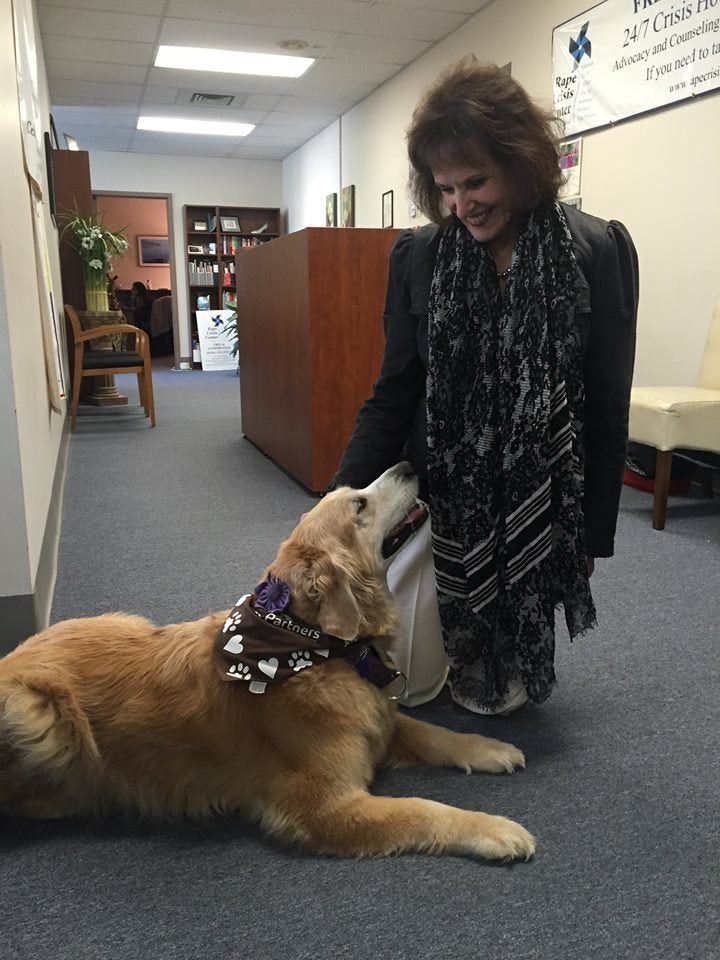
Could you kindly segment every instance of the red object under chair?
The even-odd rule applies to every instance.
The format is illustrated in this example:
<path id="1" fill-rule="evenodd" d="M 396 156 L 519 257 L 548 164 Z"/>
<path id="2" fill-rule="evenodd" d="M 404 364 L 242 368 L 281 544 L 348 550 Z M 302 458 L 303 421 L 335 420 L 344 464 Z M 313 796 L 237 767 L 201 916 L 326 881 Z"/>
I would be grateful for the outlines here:
<path id="1" fill-rule="evenodd" d="M 654 493 L 655 487 L 654 478 L 642 476 L 626 467 L 624 470 L 624 476 L 623 480 L 624 484 L 648 492 Z M 691 478 L 671 478 L 669 484 L 669 495 L 679 495 L 686 494 L 690 491 L 691 483 Z"/>

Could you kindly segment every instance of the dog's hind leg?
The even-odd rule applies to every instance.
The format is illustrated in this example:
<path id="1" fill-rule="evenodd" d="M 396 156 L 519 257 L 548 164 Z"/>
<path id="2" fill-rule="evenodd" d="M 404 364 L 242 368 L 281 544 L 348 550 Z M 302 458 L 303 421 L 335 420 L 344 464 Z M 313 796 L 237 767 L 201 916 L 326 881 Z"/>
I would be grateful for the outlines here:
<path id="1" fill-rule="evenodd" d="M 360 790 L 338 796 L 325 795 L 319 778 L 313 778 L 313 784 L 307 783 L 307 792 L 295 783 L 285 805 L 276 806 L 263 817 L 264 825 L 285 838 L 294 840 L 319 853 L 347 856 L 386 856 L 405 852 L 458 853 L 500 860 L 531 857 L 535 849 L 534 837 L 520 825 L 503 817 L 463 810 L 425 799 L 376 797 Z"/>
<path id="2" fill-rule="evenodd" d="M 438 766 L 456 766 L 468 772 L 477 771 L 494 773 L 511 772 L 516 768 L 526 766 L 522 752 L 513 745 L 479 735 L 454 732 L 398 713 L 390 742 L 384 760 L 384 766 L 395 767 L 423 764 Z"/>
<path id="3" fill-rule="evenodd" d="M 4 813 L 41 818 L 69 816 L 91 810 L 95 784 L 101 768 L 100 757 L 87 719 L 68 689 L 52 676 L 40 675 L 9 679 L 0 684 L 0 808 Z"/>

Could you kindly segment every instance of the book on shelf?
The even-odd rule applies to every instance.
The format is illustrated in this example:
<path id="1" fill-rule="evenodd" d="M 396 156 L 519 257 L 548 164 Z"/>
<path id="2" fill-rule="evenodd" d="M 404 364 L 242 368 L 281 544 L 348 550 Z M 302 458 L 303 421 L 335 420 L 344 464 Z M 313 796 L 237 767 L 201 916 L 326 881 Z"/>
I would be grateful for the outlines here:
<path id="1" fill-rule="evenodd" d="M 216 280 L 213 270 L 213 264 L 207 261 L 193 261 L 188 264 L 188 272 L 189 284 L 193 286 L 215 285 Z"/>

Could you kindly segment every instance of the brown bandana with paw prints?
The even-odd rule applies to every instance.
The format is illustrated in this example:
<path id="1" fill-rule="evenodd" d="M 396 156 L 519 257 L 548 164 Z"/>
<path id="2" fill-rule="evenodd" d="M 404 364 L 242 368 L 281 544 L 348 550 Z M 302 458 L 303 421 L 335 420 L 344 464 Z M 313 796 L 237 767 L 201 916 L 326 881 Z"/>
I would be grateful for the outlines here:
<path id="1" fill-rule="evenodd" d="M 268 686 L 283 681 L 316 664 L 325 663 L 331 658 L 347 658 L 354 648 L 363 648 L 367 645 L 359 640 L 347 641 L 326 633 L 285 612 L 268 612 L 256 606 L 254 594 L 246 594 L 239 599 L 227 618 L 214 644 L 214 663 L 223 680 L 247 681 L 250 693 L 263 694 Z"/>

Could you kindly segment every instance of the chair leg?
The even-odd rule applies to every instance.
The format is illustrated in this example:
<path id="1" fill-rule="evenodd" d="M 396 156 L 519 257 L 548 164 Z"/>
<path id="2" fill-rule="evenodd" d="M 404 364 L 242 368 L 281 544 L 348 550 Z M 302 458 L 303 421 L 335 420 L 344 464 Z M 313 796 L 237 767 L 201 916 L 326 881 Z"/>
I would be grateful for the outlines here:
<path id="1" fill-rule="evenodd" d="M 74 374 L 72 388 L 71 411 L 71 432 L 75 432 L 80 392 L 82 377 L 81 369 L 77 368 L 77 359 Z"/>
<path id="2" fill-rule="evenodd" d="M 137 378 L 138 388 L 140 404 L 144 408 L 146 417 L 148 413 L 147 400 L 145 395 L 144 382 L 144 373 L 137 373 Z"/>
<path id="3" fill-rule="evenodd" d="M 150 417 L 152 428 L 156 425 L 152 379 L 152 369 L 150 359 L 145 361 L 143 377 L 145 398 L 147 402 L 146 408 L 146 414 Z"/>
<path id="4" fill-rule="evenodd" d="M 657 530 L 663 530 L 665 526 L 672 460 L 672 451 L 665 451 L 657 450 L 654 484 L 653 528 Z"/>

